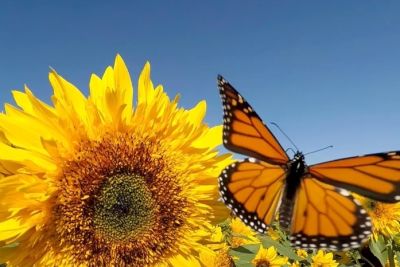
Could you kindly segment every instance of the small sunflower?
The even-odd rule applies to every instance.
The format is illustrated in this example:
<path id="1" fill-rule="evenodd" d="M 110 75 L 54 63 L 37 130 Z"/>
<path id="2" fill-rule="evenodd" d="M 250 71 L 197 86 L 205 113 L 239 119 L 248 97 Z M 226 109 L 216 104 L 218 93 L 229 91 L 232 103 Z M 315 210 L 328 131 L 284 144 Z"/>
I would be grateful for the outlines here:
<path id="1" fill-rule="evenodd" d="M 236 217 L 231 220 L 230 224 L 231 232 L 231 237 L 230 244 L 232 248 L 236 248 L 243 245 L 250 244 L 256 244 L 260 243 L 260 241 L 257 237 L 257 233 L 241 221 L 239 218 Z"/>
<path id="2" fill-rule="evenodd" d="M 273 240 L 280 240 L 281 238 L 281 236 L 278 230 L 274 229 L 273 227 L 269 227 L 266 234 L 268 236 Z"/>
<path id="3" fill-rule="evenodd" d="M 230 267 L 234 266 L 233 258 L 229 255 L 229 247 L 225 244 L 223 247 L 216 251 L 210 250 L 202 250 L 200 253 L 200 261 L 204 266 L 211 267 Z"/>
<path id="4" fill-rule="evenodd" d="M 0 114 L 0 184 L 0 261 L 17 266 L 199 266 L 199 254 L 206 246 L 211 220 L 224 218 L 228 214 L 222 203 L 218 202 L 218 191 L 215 179 L 223 167 L 229 164 L 230 158 L 226 156 L 218 156 L 215 147 L 221 143 L 221 127 L 210 128 L 202 122 L 206 108 L 204 100 L 189 111 L 178 107 L 178 97 L 171 101 L 160 85 L 154 88 L 150 75 L 150 66 L 147 62 L 138 81 L 137 104 L 133 105 L 133 89 L 130 76 L 122 58 L 117 55 L 114 68 L 108 66 L 102 78 L 92 74 L 88 97 L 54 71 L 50 72 L 49 79 L 54 91 L 52 98 L 53 105 L 48 105 L 36 98 L 27 87 L 24 92 L 13 91 L 13 96 L 18 107 L 6 104 L 4 114 Z"/>
<path id="5" fill-rule="evenodd" d="M 373 226 L 373 236 L 375 239 L 380 235 L 390 238 L 399 233 L 400 233 L 400 203 L 384 203 L 376 201 L 356 195 L 355 196 L 361 203 L 365 208 L 371 218 Z"/>
<path id="6" fill-rule="evenodd" d="M 261 244 L 260 247 L 255 257 L 252 261 L 252 264 L 257 267 L 279 267 L 283 265 L 288 264 L 288 258 L 286 257 L 282 257 L 278 255 L 276 249 L 272 246 L 266 249 Z"/>
<path id="7" fill-rule="evenodd" d="M 308 256 L 308 252 L 306 250 L 302 249 L 298 249 L 297 251 L 296 249 L 296 254 L 300 257 L 304 259 L 306 259 Z"/>
<path id="8" fill-rule="evenodd" d="M 339 264 L 333 258 L 333 254 L 331 253 L 325 253 L 324 251 L 320 250 L 319 250 L 316 255 L 313 256 L 312 259 L 311 267 L 337 267 Z"/>
<path id="9" fill-rule="evenodd" d="M 225 247 L 226 245 L 226 239 L 221 227 L 219 226 L 211 226 L 209 231 L 210 235 L 209 235 L 207 247 L 213 250 L 218 250 Z"/>

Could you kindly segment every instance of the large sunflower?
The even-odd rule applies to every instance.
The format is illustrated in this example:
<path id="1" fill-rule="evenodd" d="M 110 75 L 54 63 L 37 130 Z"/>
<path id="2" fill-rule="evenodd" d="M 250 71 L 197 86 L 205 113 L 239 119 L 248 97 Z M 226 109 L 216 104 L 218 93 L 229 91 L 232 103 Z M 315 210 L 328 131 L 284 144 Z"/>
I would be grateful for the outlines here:
<path id="1" fill-rule="evenodd" d="M 108 66 L 102 78 L 92 74 L 90 81 L 90 94 L 87 98 L 74 86 L 54 71 L 50 72 L 49 79 L 54 91 L 52 98 L 53 105 L 48 105 L 36 98 L 27 87 L 24 92 L 12 92 L 18 108 L 6 103 L 4 114 L 0 114 L 0 171 L 3 176 L 0 181 L 0 260 L 14 266 L 158 266 L 198 264 L 198 255 L 205 247 L 210 220 L 227 216 L 226 210 L 217 200 L 216 178 L 229 159 L 225 156 L 218 156 L 214 148 L 221 143 L 221 127 L 208 128 L 202 121 L 206 108 L 205 102 L 199 102 L 191 111 L 177 107 L 178 97 L 171 101 L 160 86 L 154 88 L 150 78 L 150 65 L 146 63 L 138 82 L 137 104 L 133 105 L 133 88 L 128 71 L 121 57 L 117 55 L 114 68 Z"/>

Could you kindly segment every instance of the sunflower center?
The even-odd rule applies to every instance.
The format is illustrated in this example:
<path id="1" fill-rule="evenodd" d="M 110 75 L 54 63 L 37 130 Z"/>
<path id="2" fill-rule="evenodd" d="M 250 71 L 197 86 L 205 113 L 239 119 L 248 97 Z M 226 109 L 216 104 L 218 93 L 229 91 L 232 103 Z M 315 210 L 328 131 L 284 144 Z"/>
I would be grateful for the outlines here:
<path id="1" fill-rule="evenodd" d="M 270 265 L 269 261 L 265 260 L 261 260 L 257 262 L 256 267 L 269 267 Z"/>
<path id="2" fill-rule="evenodd" d="M 144 177 L 130 174 L 116 174 L 108 178 L 100 188 L 94 204 L 94 227 L 97 234 L 110 241 L 125 241 L 149 228 L 153 222 L 154 216 L 154 203 L 151 192 L 146 183 Z"/>
<path id="3" fill-rule="evenodd" d="M 183 176 L 185 172 L 175 168 L 175 158 L 170 158 L 161 144 L 145 139 L 139 139 L 130 133 L 112 133 L 112 137 L 107 135 L 99 141 L 83 140 L 73 159 L 65 161 L 59 179 L 60 194 L 55 196 L 53 213 L 56 226 L 54 234 L 58 238 L 54 245 L 60 250 L 67 248 L 76 265 L 103 266 L 106 261 L 111 266 L 152 266 L 186 246 L 185 236 L 189 235 L 191 211 L 196 211 L 188 196 L 190 188 L 186 190 Z"/>

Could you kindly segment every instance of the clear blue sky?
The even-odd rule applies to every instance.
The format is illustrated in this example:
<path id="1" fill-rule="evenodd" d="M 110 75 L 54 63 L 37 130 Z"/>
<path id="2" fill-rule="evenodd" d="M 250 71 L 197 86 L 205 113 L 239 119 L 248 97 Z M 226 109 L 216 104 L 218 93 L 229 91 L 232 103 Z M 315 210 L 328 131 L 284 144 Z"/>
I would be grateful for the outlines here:
<path id="1" fill-rule="evenodd" d="M 0 4 L 0 103 L 11 102 L 10 89 L 22 89 L 25 82 L 41 98 L 49 102 L 51 91 L 47 77 L 49 65 L 86 93 L 91 72 L 101 74 L 106 66 L 112 64 L 116 53 L 120 53 L 126 61 L 134 81 L 146 60 L 151 61 L 153 81 L 164 85 L 167 92 L 172 96 L 179 92 L 182 96 L 181 104 L 188 109 L 201 99 L 206 99 L 208 104 L 207 122 L 212 125 L 222 123 L 222 109 L 216 85 L 216 74 L 221 73 L 242 93 L 264 120 L 278 122 L 304 153 L 331 144 L 335 148 L 308 156 L 309 163 L 346 156 L 400 149 L 400 1 L 339 0 L 328 1 L 167 1 L 123 1 L 113 4 L 108 1 L 14 1 L 2 0 Z M 289 145 L 280 133 L 276 133 L 284 146 Z"/>

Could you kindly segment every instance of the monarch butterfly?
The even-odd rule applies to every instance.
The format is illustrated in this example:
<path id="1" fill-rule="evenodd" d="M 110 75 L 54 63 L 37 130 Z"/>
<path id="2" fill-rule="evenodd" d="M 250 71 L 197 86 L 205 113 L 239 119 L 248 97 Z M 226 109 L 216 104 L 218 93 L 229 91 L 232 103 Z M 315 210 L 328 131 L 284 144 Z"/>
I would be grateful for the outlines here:
<path id="1" fill-rule="evenodd" d="M 224 169 L 219 176 L 219 188 L 222 200 L 244 223 L 260 233 L 265 233 L 277 214 L 280 226 L 289 231 L 292 245 L 297 248 L 311 249 L 324 248 L 335 250 L 346 250 L 359 247 L 370 237 L 372 224 L 366 211 L 349 191 L 383 202 L 396 202 L 400 200 L 400 151 L 372 154 L 362 156 L 345 158 L 307 166 L 303 154 L 298 150 L 291 160 L 275 137 L 251 106 L 246 101 L 223 76 L 218 76 L 218 85 L 224 109 L 223 144 L 227 149 L 251 157 L 239 162 L 235 162 Z"/>

